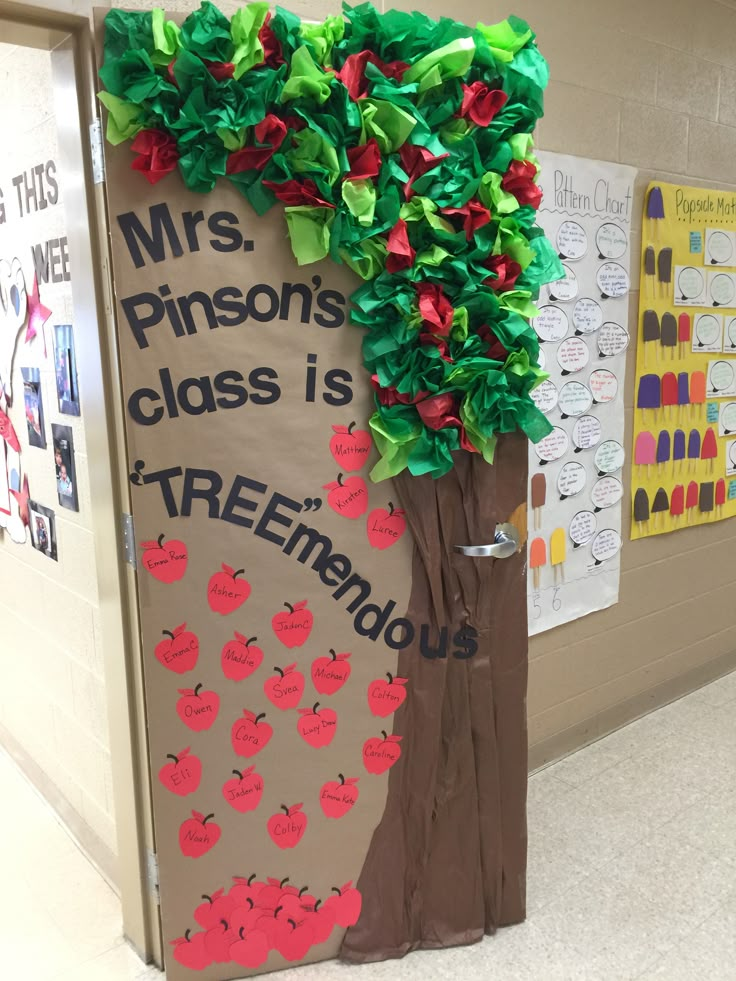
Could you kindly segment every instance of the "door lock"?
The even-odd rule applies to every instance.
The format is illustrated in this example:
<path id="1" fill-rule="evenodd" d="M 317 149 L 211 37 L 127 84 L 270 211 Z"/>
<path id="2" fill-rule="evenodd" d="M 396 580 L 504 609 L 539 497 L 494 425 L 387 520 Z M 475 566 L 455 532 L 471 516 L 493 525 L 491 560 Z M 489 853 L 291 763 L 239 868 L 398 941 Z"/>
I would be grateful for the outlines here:
<path id="1" fill-rule="evenodd" d="M 469 557 L 488 557 L 500 559 L 507 558 L 518 551 L 520 540 L 519 532 L 514 525 L 506 523 L 496 525 L 494 543 L 485 545 L 455 545 L 453 550 Z"/>

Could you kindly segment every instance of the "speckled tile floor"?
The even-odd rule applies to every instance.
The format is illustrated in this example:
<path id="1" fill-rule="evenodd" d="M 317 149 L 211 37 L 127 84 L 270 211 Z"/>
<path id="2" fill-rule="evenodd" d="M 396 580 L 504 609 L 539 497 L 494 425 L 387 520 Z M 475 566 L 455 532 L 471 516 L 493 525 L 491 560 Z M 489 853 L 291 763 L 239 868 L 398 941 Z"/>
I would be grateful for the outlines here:
<path id="1" fill-rule="evenodd" d="M 331 962 L 288 971 L 288 981 L 455 981 L 736 981 L 736 672 L 639 721 L 532 777 L 529 786 L 529 839 L 528 921 L 472 947 L 411 955 L 405 959 L 357 968 Z M 0 753 L 0 871 L 0 977 L 5 981 L 166 981 L 160 972 L 143 964 L 121 939 L 119 905 L 114 894 L 76 847 L 50 810 L 5 756 Z M 78 922 L 87 924 L 81 939 Z"/>

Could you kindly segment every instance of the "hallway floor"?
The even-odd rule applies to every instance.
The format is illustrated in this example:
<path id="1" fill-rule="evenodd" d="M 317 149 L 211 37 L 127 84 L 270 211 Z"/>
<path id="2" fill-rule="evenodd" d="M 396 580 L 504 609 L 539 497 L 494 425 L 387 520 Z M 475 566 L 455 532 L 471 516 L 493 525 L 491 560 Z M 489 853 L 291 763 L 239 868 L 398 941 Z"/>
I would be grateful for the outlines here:
<path id="1" fill-rule="evenodd" d="M 528 921 L 470 948 L 411 955 L 402 961 L 353 968 L 332 962 L 289 971 L 287 981 L 441 981 L 458 978 L 468 981 L 735 981 L 736 966 L 736 677 L 736 672 L 629 726 L 530 778 Z M 9 981 L 164 981 L 164 975 L 142 963 L 122 941 L 118 899 L 66 834 L 55 816 L 6 756 L 0 754 L 0 865 L 4 881 L 0 896 L 0 977 Z"/>

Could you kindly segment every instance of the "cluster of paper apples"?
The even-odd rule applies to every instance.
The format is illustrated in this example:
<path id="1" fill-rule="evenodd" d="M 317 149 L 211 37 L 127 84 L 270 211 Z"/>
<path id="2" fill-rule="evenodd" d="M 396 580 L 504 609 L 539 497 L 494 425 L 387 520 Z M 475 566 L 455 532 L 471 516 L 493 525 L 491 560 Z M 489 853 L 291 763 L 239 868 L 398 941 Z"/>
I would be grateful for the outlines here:
<path id="1" fill-rule="evenodd" d="M 362 518 L 368 509 L 368 488 L 363 477 L 356 475 L 345 477 L 346 473 L 353 474 L 364 466 L 368 459 L 372 444 L 370 433 L 366 430 L 355 428 L 356 422 L 351 422 L 349 426 L 332 425 L 333 435 L 330 440 L 330 451 L 339 468 L 336 479 L 322 486 L 328 491 L 327 504 L 338 515 L 353 520 Z M 373 548 L 384 550 L 395 544 L 406 531 L 405 511 L 396 508 L 389 502 L 388 508 L 376 508 L 369 513 L 366 522 L 368 541 Z"/>
<path id="2" fill-rule="evenodd" d="M 200 929 L 195 932 L 189 929 L 180 937 L 172 941 L 174 960 L 192 970 L 202 970 L 214 964 L 233 964 L 252 969 L 262 966 L 274 950 L 290 963 L 302 960 L 312 947 L 326 942 L 334 930 L 353 926 L 360 916 L 362 901 L 360 892 L 349 882 L 341 887 L 333 887 L 329 896 L 323 900 L 309 893 L 308 887 L 298 888 L 289 884 L 289 879 L 258 881 L 253 874 L 250 878 L 233 877 L 233 884 L 228 891 L 221 887 L 210 895 L 202 895 L 202 902 L 194 911 L 193 916 Z"/>

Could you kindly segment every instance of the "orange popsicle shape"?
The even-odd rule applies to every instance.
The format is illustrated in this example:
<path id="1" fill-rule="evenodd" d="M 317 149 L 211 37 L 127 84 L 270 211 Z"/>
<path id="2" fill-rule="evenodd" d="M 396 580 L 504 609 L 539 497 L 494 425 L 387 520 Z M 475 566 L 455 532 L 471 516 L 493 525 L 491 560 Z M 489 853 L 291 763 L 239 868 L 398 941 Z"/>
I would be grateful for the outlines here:
<path id="1" fill-rule="evenodd" d="M 564 582 L 564 564 L 566 556 L 566 537 L 564 528 L 557 527 L 552 533 L 550 539 L 550 554 L 555 584 L 560 584 Z"/>
<path id="2" fill-rule="evenodd" d="M 696 371 L 692 373 L 690 380 L 690 403 L 692 411 L 697 411 L 692 407 L 704 405 L 706 400 L 706 380 L 705 373 L 701 371 Z"/>
<path id="3" fill-rule="evenodd" d="M 533 583 L 535 591 L 540 589 L 540 569 L 547 564 L 547 551 L 545 539 L 538 537 L 531 541 L 530 546 L 530 566 L 533 571 Z"/>

